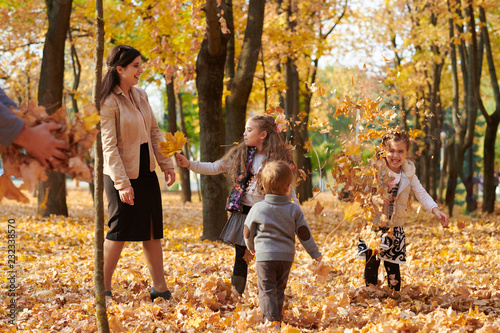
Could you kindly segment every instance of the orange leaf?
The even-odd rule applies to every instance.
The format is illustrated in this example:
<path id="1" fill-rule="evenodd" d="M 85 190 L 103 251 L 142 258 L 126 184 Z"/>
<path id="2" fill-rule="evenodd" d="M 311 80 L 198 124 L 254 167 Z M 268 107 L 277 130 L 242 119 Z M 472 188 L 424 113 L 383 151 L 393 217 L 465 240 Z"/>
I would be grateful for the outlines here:
<path id="1" fill-rule="evenodd" d="M 319 201 L 318 201 L 316 205 L 315 206 L 314 211 L 314 215 L 316 215 L 316 216 L 320 215 L 324 208 Z"/>
<path id="2" fill-rule="evenodd" d="M 187 140 L 182 132 L 177 131 L 174 136 L 168 132 L 165 136 L 166 142 L 159 142 L 160 150 L 163 155 L 167 157 L 172 157 L 177 153 L 181 152 L 183 147 L 187 142 Z"/>
<path id="3" fill-rule="evenodd" d="M 349 220 L 356 216 L 357 215 L 362 212 L 361 204 L 358 202 L 356 201 L 348 205 L 344 211 L 344 218 L 345 220 Z"/>
<path id="4" fill-rule="evenodd" d="M 0 177 L 0 202 L 4 197 L 11 200 L 15 200 L 24 203 L 28 203 L 29 199 L 14 185 L 10 177 L 11 176 L 5 175 L 7 174 L 2 174 Z"/>

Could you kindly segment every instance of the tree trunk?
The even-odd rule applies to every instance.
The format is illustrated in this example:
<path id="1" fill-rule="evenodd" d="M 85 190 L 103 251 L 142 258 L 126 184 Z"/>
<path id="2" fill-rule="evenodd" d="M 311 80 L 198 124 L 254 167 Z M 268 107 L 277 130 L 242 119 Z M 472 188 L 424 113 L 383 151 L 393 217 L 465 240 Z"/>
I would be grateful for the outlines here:
<path id="1" fill-rule="evenodd" d="M 301 156 L 297 155 L 293 157 L 297 164 L 303 165 L 305 171 L 307 175 L 307 178 L 299 183 L 296 190 L 298 196 L 303 202 L 313 197 L 312 170 L 312 165 L 311 158 L 306 156 L 305 150 Z M 309 139 L 307 126 L 309 122 L 309 117 L 311 106 L 312 96 L 312 92 L 306 84 L 306 93 L 304 97 L 304 111 L 305 117 L 302 122 L 300 128 L 300 140 L 302 143 L 302 147 Z M 311 85 L 315 83 L 318 65 L 318 59 L 315 59 L 313 63 L 314 63 L 313 72 L 311 76 Z"/>
<path id="2" fill-rule="evenodd" d="M 457 182 L 457 169 L 455 153 L 457 151 L 455 140 L 458 134 L 454 132 L 459 128 L 460 120 L 458 116 L 459 108 L 459 92 L 458 69 L 456 45 L 453 41 L 455 37 L 455 25 L 454 21 L 451 17 L 448 21 L 449 25 L 450 55 L 452 68 L 451 67 L 452 81 L 452 93 L 453 97 L 452 102 L 453 132 L 448 134 L 448 144 L 447 148 L 448 154 L 448 165 L 449 175 L 446 196 L 446 202 L 450 218 L 453 214 L 454 202 Z M 455 11 L 450 0 L 448 0 L 448 7 L 450 12 Z"/>
<path id="3" fill-rule="evenodd" d="M 229 88 L 231 93 L 226 100 L 226 144 L 230 145 L 241 140 L 245 127 L 247 103 L 252 89 L 256 66 L 258 61 L 260 52 L 264 18 L 265 0 L 249 0 L 248 16 L 244 40 L 239 59 L 237 68 Z"/>
<path id="4" fill-rule="evenodd" d="M 467 149 L 470 149 L 471 159 L 469 173 L 467 176 L 463 171 L 461 174 L 461 180 L 465 185 L 467 193 L 466 196 L 467 212 L 474 212 L 477 208 L 477 201 L 473 192 L 474 187 L 473 182 L 473 151 L 472 147 L 474 138 L 477 114 L 478 108 L 477 93 L 479 89 L 480 69 L 478 65 L 477 40 L 473 4 L 471 2 L 466 9 L 466 13 L 468 20 L 468 30 L 471 35 L 471 43 L 468 52 L 468 65 L 467 79 L 468 81 L 466 97 L 466 108 L 469 115 L 469 121 L 466 125 L 466 135 L 461 152 L 465 154 Z"/>
<path id="5" fill-rule="evenodd" d="M 221 32 L 217 14 L 216 0 L 206 0 L 207 28 L 207 37 L 203 42 L 196 63 L 196 84 L 198 92 L 199 100 L 200 138 L 201 161 L 214 161 L 220 158 L 224 152 L 223 146 L 225 142 L 225 132 L 222 114 L 222 102 L 224 71 L 226 56 L 226 41 Z M 217 240 L 227 219 L 225 208 L 227 193 L 225 186 L 224 175 L 210 176 L 201 175 L 201 189 L 203 201 L 203 232 L 202 239 Z"/>
<path id="6" fill-rule="evenodd" d="M 171 82 L 167 84 L 166 88 L 167 98 L 167 114 L 168 126 L 168 130 L 171 134 L 175 134 L 177 130 L 176 104 L 176 100 L 174 86 L 174 81 L 172 80 Z"/>
<path id="7" fill-rule="evenodd" d="M 495 145 L 500 119 L 500 110 L 497 104 L 497 109 L 491 117 L 491 121 L 487 123 L 487 125 L 484 140 L 484 150 L 483 170 L 484 174 L 483 185 L 483 197 L 482 212 L 493 213 L 495 208 L 496 192 L 495 192 L 499 179 L 495 177 Z"/>
<path id="8" fill-rule="evenodd" d="M 99 131 L 94 146 L 95 155 L 94 174 L 94 203 L 95 223 L 94 246 L 94 283 L 96 299 L 96 313 L 98 333 L 109 333 L 109 326 L 107 318 L 103 267 L 104 263 L 103 242 L 104 244 L 104 208 L 103 191 L 104 187 L 103 182 L 103 154 L 102 147 L 101 134 Z M 96 0 L 96 45 L 94 53 L 95 66 L 94 70 L 93 101 L 97 109 L 100 114 L 100 102 L 104 45 L 104 30 L 103 7 L 102 0 Z"/>
<path id="9" fill-rule="evenodd" d="M 437 198 L 438 178 L 440 161 L 440 152 L 441 146 L 440 135 L 443 123 L 443 110 L 440 95 L 440 85 L 442 68 L 444 63 L 443 59 L 439 64 L 435 60 L 432 65 L 432 84 L 430 92 L 430 109 L 431 113 L 430 126 L 429 130 L 431 139 L 430 143 L 429 186 L 427 189 L 430 195 L 436 200 Z M 432 49 L 434 55 L 439 56 L 439 48 L 433 44 Z"/>
<path id="10" fill-rule="evenodd" d="M 303 170 L 305 175 L 306 175 L 306 179 L 301 179 L 297 186 L 296 191 L 298 198 L 301 203 L 306 201 L 313 197 L 312 174 L 312 165 L 310 157 L 306 157 L 307 153 L 304 147 L 306 142 L 309 140 L 307 128 L 309 117 L 308 112 L 307 115 L 301 120 L 300 125 L 295 126 L 294 135 L 295 140 L 293 142 L 296 146 L 293 152 L 293 157 L 295 164 Z"/>
<path id="11" fill-rule="evenodd" d="M 500 90 L 493 57 L 486 18 L 486 14 L 484 8 L 480 6 L 479 8 L 480 12 L 481 32 L 484 43 L 485 51 L 488 64 L 491 85 L 496 105 L 495 111 L 490 117 L 487 113 L 482 103 L 480 95 L 478 95 L 480 106 L 487 123 L 484 141 L 483 152 L 484 157 L 483 164 L 484 169 L 483 172 L 484 176 L 483 185 L 483 201 L 482 208 L 483 212 L 492 213 L 494 212 L 496 196 L 495 190 L 499 180 L 495 175 L 495 144 L 498 131 L 498 127 L 500 122 Z"/>
<path id="12" fill-rule="evenodd" d="M 175 91 L 174 82 L 173 80 L 167 84 L 168 116 L 168 130 L 173 136 L 178 129 L 177 125 L 176 104 L 176 96 Z M 182 190 L 181 195 L 181 202 L 190 201 L 190 193 L 187 197 L 185 194 L 184 187 L 190 192 L 190 188 L 189 181 L 189 169 L 183 168 L 179 168 L 180 180 Z M 180 104 L 183 102 L 180 100 Z M 180 110 L 180 111 L 182 115 L 182 110 Z M 188 198 L 189 196 L 189 200 L 185 200 Z"/>
<path id="13" fill-rule="evenodd" d="M 440 162 L 442 166 L 440 170 L 439 183 L 438 198 L 438 202 L 441 203 L 445 203 L 443 196 L 444 182 L 446 178 L 448 163 L 448 149 L 443 146 L 445 142 L 441 142 L 441 146 L 443 147 L 444 155 L 440 157 Z"/>
<path id="14" fill-rule="evenodd" d="M 291 125 L 287 132 L 287 140 L 296 148 L 293 152 L 294 161 L 298 169 L 303 171 L 309 180 L 309 184 L 305 183 L 303 178 L 299 183 L 297 190 L 298 199 L 301 203 L 312 197 L 312 186 L 309 174 L 311 166 L 310 160 L 307 162 L 304 155 L 306 154 L 304 147 L 304 137 L 307 137 L 307 127 L 308 113 L 303 119 L 299 118 L 300 104 L 300 95 L 299 76 L 294 57 L 290 55 L 287 58 L 287 62 L 283 65 L 284 69 L 285 81 L 287 89 L 285 95 L 284 108 L 287 119 L 291 119 Z M 286 14 L 288 25 L 287 27 L 292 35 L 295 33 L 295 28 L 297 24 L 296 19 L 298 15 L 296 2 L 292 1 L 287 4 Z"/>
<path id="15" fill-rule="evenodd" d="M 452 138 L 448 147 L 449 161 L 449 174 L 447 186 L 446 197 L 446 204 L 448 208 L 448 213 L 450 217 L 453 216 L 453 211 L 455 199 L 456 189 L 458 177 L 457 170 L 457 166 L 455 163 L 455 144 Z"/>
<path id="16" fill-rule="evenodd" d="M 451 160 L 450 154 L 450 166 L 456 166 L 456 171 L 461 180 L 466 187 L 467 193 L 467 210 L 471 211 L 478 205 L 472 193 L 473 186 L 469 186 L 472 180 L 472 174 L 467 174 L 464 170 L 464 164 L 466 151 L 473 145 L 478 107 L 478 96 L 481 66 L 481 57 L 478 57 L 478 46 L 476 32 L 476 26 L 474 17 L 473 4 L 469 2 L 465 11 L 467 18 L 467 29 L 471 37 L 468 47 L 461 36 L 457 37 L 455 35 L 454 27 L 457 26 L 457 32 L 460 36 L 464 33 L 464 29 L 462 25 L 454 22 L 453 19 L 449 19 L 450 54 L 452 65 L 453 95 L 453 111 L 454 139 L 453 152 L 454 160 Z M 464 90 L 464 111 L 460 114 L 458 102 L 459 98 L 458 79 L 458 69 L 456 45 L 459 51 Z M 461 18 L 462 12 L 460 7 L 461 3 L 454 0 L 448 0 L 448 5 L 450 12 L 455 13 Z M 447 203 L 449 203 L 448 197 L 452 195 L 447 193 Z M 451 168 L 450 170 L 450 177 L 452 177 Z"/>
<path id="17" fill-rule="evenodd" d="M 185 168 L 179 168 L 180 179 L 181 185 L 181 202 L 183 203 L 187 202 L 191 202 L 191 194 L 190 177 L 190 173 L 189 169 Z M 188 159 L 190 158 L 189 145 L 189 138 L 186 127 L 185 122 L 182 103 L 182 94 L 178 93 L 179 110 L 180 120 L 180 125 L 181 131 L 188 140 L 187 144 L 183 148 L 183 152 L 184 156 Z"/>
<path id="18" fill-rule="evenodd" d="M 72 0 L 46 0 L 49 25 L 44 46 L 40 77 L 38 96 L 39 105 L 45 106 L 49 115 L 54 113 L 62 104 L 64 81 L 64 58 L 65 42 L 69 26 L 72 4 Z M 66 200 L 66 179 L 64 173 L 49 171 L 47 181 L 38 183 L 38 214 L 44 216 L 48 216 L 52 214 L 68 216 L 68 212 Z"/>

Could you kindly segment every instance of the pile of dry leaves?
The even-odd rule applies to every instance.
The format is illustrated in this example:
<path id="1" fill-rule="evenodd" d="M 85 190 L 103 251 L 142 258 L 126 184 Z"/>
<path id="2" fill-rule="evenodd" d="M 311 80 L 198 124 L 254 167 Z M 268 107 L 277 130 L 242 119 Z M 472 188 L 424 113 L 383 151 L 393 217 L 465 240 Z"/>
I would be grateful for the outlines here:
<path id="1" fill-rule="evenodd" d="M 324 256 L 324 264 L 319 268 L 297 241 L 297 254 L 287 287 L 282 332 L 452 332 L 500 332 L 500 222 L 497 215 L 472 218 L 459 215 L 452 219 L 450 229 L 443 229 L 428 213 L 412 211 L 406 228 L 408 249 L 408 264 L 402 267 L 402 292 L 392 293 L 387 289 L 382 270 L 379 287 L 365 288 L 363 278 L 363 262 L 355 259 L 358 234 L 356 225 L 343 220 L 345 204 L 338 201 L 330 194 L 323 193 L 317 197 L 325 208 L 316 216 L 317 202 L 306 203 L 302 208 Z M 177 193 L 167 193 L 164 197 L 164 260 L 167 283 L 174 297 L 168 301 L 159 299 L 152 303 L 148 294 L 151 279 L 144 262 L 141 243 L 127 243 L 113 280 L 114 299 L 108 304 L 109 323 L 113 332 L 266 332 L 270 329 L 262 324 L 258 301 L 254 262 L 250 266 L 248 287 L 242 298 L 233 294 L 230 287 L 233 259 L 233 248 L 218 242 L 201 241 L 202 208 L 199 202 L 181 205 Z M 0 320 L 0 332 L 96 332 L 95 301 L 93 295 L 93 213 L 91 196 L 87 189 L 69 187 L 70 218 L 43 218 L 35 216 L 35 199 L 26 205 L 5 200 L 0 208 L 3 230 L 7 230 L 7 218 L 14 218 L 16 229 L 16 290 L 17 328 Z M 0 295 L 0 318 L 7 318 L 7 307 L 13 298 L 7 297 L 7 289 L 3 288 Z M 2 286 L 7 284 L 7 260 L 2 258 Z M 0 240 L 0 249 L 7 253 L 7 233 Z"/>

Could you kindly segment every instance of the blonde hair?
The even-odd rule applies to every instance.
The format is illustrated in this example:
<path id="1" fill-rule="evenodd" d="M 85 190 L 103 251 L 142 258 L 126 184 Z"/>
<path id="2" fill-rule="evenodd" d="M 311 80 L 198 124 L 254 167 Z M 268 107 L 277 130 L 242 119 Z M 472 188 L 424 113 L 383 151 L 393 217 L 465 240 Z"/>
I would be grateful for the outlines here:
<path id="1" fill-rule="evenodd" d="M 264 139 L 262 147 L 265 157 L 262 163 L 263 168 L 268 161 L 277 160 L 283 160 L 292 163 L 292 158 L 290 150 L 286 147 L 285 143 L 278 132 L 275 120 L 271 115 L 263 114 L 251 116 L 248 120 L 249 121 L 257 122 L 259 133 L 265 131 L 267 134 Z M 244 142 L 241 142 L 232 148 L 220 159 L 226 163 L 230 163 L 230 167 L 228 173 L 233 179 L 239 177 L 245 178 L 246 174 L 246 169 L 248 149 Z"/>
<path id="2" fill-rule="evenodd" d="M 287 162 L 279 160 L 281 161 L 272 161 L 266 164 L 261 173 L 261 180 L 265 195 L 266 194 L 273 194 L 286 195 L 289 187 L 292 183 L 293 179 L 293 172 L 290 166 Z"/>

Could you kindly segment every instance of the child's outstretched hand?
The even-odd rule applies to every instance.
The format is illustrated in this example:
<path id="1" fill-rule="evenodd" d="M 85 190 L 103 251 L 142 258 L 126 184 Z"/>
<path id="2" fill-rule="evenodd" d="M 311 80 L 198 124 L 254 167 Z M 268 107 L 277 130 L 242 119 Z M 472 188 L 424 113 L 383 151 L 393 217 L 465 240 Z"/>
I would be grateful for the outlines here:
<path id="1" fill-rule="evenodd" d="M 177 164 L 182 167 L 187 168 L 189 168 L 190 164 L 190 161 L 184 156 L 180 154 L 176 154 L 175 156 Z"/>
<path id="2" fill-rule="evenodd" d="M 432 212 L 440 221 L 443 228 L 447 228 L 448 226 L 449 220 L 447 215 L 439 210 L 440 209 L 436 207 L 434 208 L 433 208 Z"/>
<path id="3" fill-rule="evenodd" d="M 318 257 L 314 259 L 318 262 L 321 262 L 322 260 L 322 255 L 318 256 L 320 257 Z"/>
<path id="4" fill-rule="evenodd" d="M 382 198 L 383 198 L 384 203 L 387 205 L 391 203 L 394 199 L 395 198 L 391 195 L 393 194 L 384 194 Z"/>

